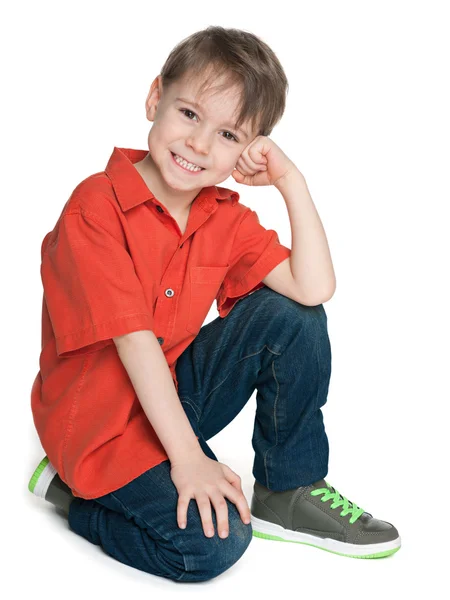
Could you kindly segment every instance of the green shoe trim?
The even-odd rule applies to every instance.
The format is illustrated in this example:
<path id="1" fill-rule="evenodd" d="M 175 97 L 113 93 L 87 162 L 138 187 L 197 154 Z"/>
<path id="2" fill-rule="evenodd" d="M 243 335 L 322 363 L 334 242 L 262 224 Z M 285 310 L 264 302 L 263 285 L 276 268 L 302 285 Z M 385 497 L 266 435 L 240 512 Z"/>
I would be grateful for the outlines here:
<path id="1" fill-rule="evenodd" d="M 49 462 L 49 460 L 47 456 L 45 456 L 45 458 L 41 460 L 40 464 L 38 466 L 32 476 L 29 482 L 28 487 L 29 491 L 33 493 L 38 480 L 43 471 Z"/>
<path id="2" fill-rule="evenodd" d="M 340 513 L 340 516 L 343 517 L 350 513 L 352 514 L 349 523 L 352 524 L 366 511 L 359 507 L 340 494 L 337 490 L 325 482 L 329 488 L 322 488 L 309 492 L 313 496 L 324 494 L 320 502 L 326 502 L 332 499 L 333 501 L 330 508 L 334 509 L 340 506 L 344 507 Z"/>
<path id="3" fill-rule="evenodd" d="M 381 552 L 364 555 L 360 555 L 346 554 L 330 550 L 314 544 L 310 544 L 306 542 L 301 542 L 293 540 L 286 540 L 278 536 L 274 536 L 256 531 L 253 528 L 253 536 L 265 539 L 269 539 L 277 541 L 297 543 L 315 547 L 319 549 L 324 550 L 331 553 L 343 556 L 364 559 L 380 558 L 388 556 L 393 554 L 399 550 L 400 546 L 392 549 Z"/>

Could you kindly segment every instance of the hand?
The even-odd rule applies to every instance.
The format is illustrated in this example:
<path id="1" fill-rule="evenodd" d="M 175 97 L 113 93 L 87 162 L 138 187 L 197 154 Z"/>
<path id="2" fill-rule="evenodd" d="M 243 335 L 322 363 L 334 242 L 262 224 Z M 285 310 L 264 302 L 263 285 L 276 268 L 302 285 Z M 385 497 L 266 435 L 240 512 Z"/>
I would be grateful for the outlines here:
<path id="1" fill-rule="evenodd" d="M 300 173 L 296 166 L 276 144 L 267 136 L 257 136 L 244 150 L 239 157 L 236 167 L 232 174 L 236 182 L 246 185 L 254 186 L 275 185 L 283 178 L 296 171 Z"/>
<path id="2" fill-rule="evenodd" d="M 229 531 L 228 520 L 228 507 L 224 497 L 232 501 L 238 508 L 242 521 L 246 524 L 250 523 L 250 510 L 241 487 L 241 478 L 226 465 L 212 459 L 203 454 L 199 454 L 176 464 L 171 463 L 171 478 L 178 491 L 177 519 L 178 525 L 187 524 L 187 513 L 190 500 L 194 498 L 197 502 L 202 521 L 204 532 L 207 537 L 212 537 L 214 533 L 210 501 L 215 509 L 219 537 L 227 537 Z M 225 536 L 221 535 L 222 531 L 226 532 Z"/>

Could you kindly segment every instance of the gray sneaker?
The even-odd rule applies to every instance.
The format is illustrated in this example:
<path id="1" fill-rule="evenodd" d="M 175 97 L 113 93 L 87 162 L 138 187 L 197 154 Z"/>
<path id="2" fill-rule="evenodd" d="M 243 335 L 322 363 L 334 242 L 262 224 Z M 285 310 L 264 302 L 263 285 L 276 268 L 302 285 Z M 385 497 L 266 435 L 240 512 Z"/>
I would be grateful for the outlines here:
<path id="1" fill-rule="evenodd" d="M 391 523 L 377 519 L 344 497 L 323 479 L 313 484 L 286 491 L 271 491 L 255 480 L 251 505 L 251 520 L 254 537 L 307 544 L 333 553 L 355 558 L 376 558 L 388 556 L 398 551 L 401 546 L 401 539 L 397 530 Z"/>
<path id="2" fill-rule="evenodd" d="M 55 468 L 46 455 L 39 464 L 33 474 L 29 482 L 28 487 L 29 491 L 38 496 L 53 504 L 62 511 L 68 517 L 70 504 L 74 497 L 70 488 L 59 476 Z"/>

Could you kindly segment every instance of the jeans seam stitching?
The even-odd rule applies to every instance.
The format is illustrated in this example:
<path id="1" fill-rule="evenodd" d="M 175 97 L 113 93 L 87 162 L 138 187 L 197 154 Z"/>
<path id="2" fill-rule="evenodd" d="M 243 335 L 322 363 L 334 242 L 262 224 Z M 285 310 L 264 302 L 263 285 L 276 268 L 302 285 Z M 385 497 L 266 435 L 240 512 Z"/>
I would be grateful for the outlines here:
<path id="1" fill-rule="evenodd" d="M 256 352 L 247 355 L 238 360 L 233 366 L 230 370 L 226 377 L 215 387 L 213 388 L 205 399 L 205 400 L 225 382 L 232 373 L 237 365 L 245 359 L 255 356 L 260 353 L 266 348 L 273 354 L 277 355 L 278 356 L 282 354 L 280 353 L 272 350 L 266 345 L 268 344 L 264 344 L 263 348 L 262 348 Z"/>
<path id="2" fill-rule="evenodd" d="M 155 528 L 143 518 L 137 515 L 133 514 L 112 491 L 109 495 L 112 497 L 122 506 L 123 510 L 135 518 L 138 518 L 144 522 L 148 527 Z M 188 571 L 186 555 L 178 548 L 174 541 L 172 541 L 173 545 L 180 553 L 183 559 L 184 566 L 185 570 L 185 573 L 182 573 L 182 577 Z M 182 578 L 177 579 L 177 581 Z"/>
<path id="3" fill-rule="evenodd" d="M 319 410 L 318 401 L 321 382 L 321 362 L 319 350 L 320 344 L 320 340 L 319 338 L 321 334 L 318 330 L 316 337 L 316 350 L 317 368 L 317 372 L 319 375 L 319 380 L 317 388 L 317 393 L 314 408 L 316 412 Z M 320 449 L 320 444 L 318 444 L 318 440 L 316 430 L 314 434 L 316 442 L 316 446 L 319 448 L 319 453 L 321 461 L 323 460 L 323 456 Z"/>
<path id="4" fill-rule="evenodd" d="M 199 419 L 200 417 L 195 406 L 194 405 L 190 400 L 191 399 L 186 400 L 182 400 L 180 397 L 180 402 L 183 403 L 188 404 L 193 410 L 197 419 L 197 423 L 199 424 Z M 184 399 L 184 396 L 183 397 Z"/>
<path id="5" fill-rule="evenodd" d="M 273 415 L 274 422 L 275 426 L 275 437 L 276 441 L 275 445 L 270 448 L 268 448 L 264 455 L 264 461 L 266 476 L 267 488 L 270 489 L 270 485 L 267 466 L 267 456 L 270 450 L 274 449 L 278 444 L 278 431 L 276 415 L 276 409 L 279 396 L 279 383 L 276 377 L 275 368 L 275 359 L 272 363 L 272 370 L 275 381 L 277 385 L 277 392 L 274 404 Z"/>

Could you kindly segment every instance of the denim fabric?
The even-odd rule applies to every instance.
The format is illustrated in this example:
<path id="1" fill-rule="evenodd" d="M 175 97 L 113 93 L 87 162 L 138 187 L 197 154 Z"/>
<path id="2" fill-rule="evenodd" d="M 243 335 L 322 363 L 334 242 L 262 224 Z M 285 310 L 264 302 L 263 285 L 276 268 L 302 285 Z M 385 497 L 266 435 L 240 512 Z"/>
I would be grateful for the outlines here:
<path id="1" fill-rule="evenodd" d="M 307 306 L 297 303 L 266 286 L 238 301 L 227 317 L 217 318 L 203 327 L 192 343 L 179 358 L 176 367 L 180 400 L 205 454 L 214 460 L 218 460 L 207 443 L 239 414 L 256 389 L 256 413 L 252 441 L 254 451 L 253 476 L 261 484 L 274 491 L 283 491 L 310 484 L 326 476 L 328 472 L 329 447 L 321 409 L 326 402 L 331 371 L 331 351 L 327 328 L 327 317 L 323 305 Z M 215 509 L 211 506 L 215 535 L 211 538 L 205 537 L 197 501 L 190 499 L 186 530 L 178 528 L 176 515 L 178 494 L 170 476 L 170 461 L 166 460 L 117 490 L 94 500 L 75 498 L 70 507 L 69 524 L 72 529 L 121 562 L 149 573 L 182 582 L 204 581 L 217 576 L 237 562 L 252 540 L 252 526 L 244 524 L 234 503 L 225 498 L 228 508 L 229 536 L 223 539 L 218 536 Z"/>

